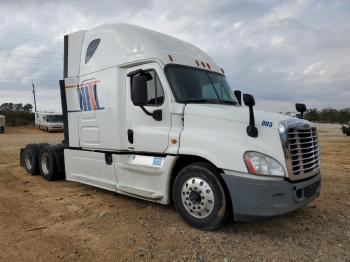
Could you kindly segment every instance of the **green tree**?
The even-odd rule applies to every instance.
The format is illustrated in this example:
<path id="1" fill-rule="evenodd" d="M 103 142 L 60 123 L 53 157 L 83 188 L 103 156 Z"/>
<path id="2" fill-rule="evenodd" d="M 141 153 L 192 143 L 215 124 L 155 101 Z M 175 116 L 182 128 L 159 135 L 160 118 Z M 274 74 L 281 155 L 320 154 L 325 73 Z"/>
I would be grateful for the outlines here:
<path id="1" fill-rule="evenodd" d="M 314 108 L 315 109 L 310 109 L 305 113 L 304 118 L 310 121 L 314 121 L 316 122 L 320 121 L 320 115 L 318 110 Z"/>
<path id="2" fill-rule="evenodd" d="M 23 106 L 23 110 L 28 111 L 28 112 L 32 111 L 33 106 L 32 105 L 28 103 L 29 104 L 27 104 Z"/>

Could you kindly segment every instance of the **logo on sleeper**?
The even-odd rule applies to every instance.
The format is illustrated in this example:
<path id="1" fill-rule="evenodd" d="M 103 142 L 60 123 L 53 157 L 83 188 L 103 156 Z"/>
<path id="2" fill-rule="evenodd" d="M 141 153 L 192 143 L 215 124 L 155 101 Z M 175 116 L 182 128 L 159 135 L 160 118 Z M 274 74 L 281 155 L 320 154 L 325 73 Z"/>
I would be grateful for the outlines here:
<path id="1" fill-rule="evenodd" d="M 81 85 L 81 87 L 78 87 L 77 90 L 80 108 L 81 111 L 95 111 L 104 109 L 99 103 L 97 92 L 97 82 L 89 82 L 91 83 L 86 83 Z"/>

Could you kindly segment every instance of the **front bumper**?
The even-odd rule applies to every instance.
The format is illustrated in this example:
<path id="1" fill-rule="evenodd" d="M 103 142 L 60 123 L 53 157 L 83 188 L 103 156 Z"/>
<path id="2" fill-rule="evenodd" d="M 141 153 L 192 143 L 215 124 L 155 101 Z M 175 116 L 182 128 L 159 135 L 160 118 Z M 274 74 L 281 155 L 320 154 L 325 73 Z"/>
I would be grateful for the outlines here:
<path id="1" fill-rule="evenodd" d="M 235 220 L 244 221 L 257 220 L 285 214 L 304 206 L 320 195 L 320 183 L 321 181 L 319 173 L 311 178 L 298 182 L 292 182 L 281 179 L 270 179 L 266 177 L 259 177 L 251 175 L 228 171 L 222 174 L 222 177 L 226 183 L 231 199 L 233 208 L 233 212 Z"/>

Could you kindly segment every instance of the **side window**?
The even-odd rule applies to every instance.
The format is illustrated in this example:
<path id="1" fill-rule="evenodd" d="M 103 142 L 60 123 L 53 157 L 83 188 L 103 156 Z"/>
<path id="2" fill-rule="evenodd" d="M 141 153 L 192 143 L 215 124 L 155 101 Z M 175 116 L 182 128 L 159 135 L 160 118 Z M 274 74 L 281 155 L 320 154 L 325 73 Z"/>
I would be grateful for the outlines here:
<path id="1" fill-rule="evenodd" d="M 87 64 L 95 52 L 100 42 L 100 39 L 95 39 L 91 41 L 88 46 L 85 57 L 85 64 Z"/>
<path id="2" fill-rule="evenodd" d="M 163 104 L 164 98 L 164 94 L 162 86 L 158 76 L 156 72 L 152 70 L 152 71 L 147 72 L 150 73 L 152 77 L 152 79 L 147 81 L 148 97 L 148 106 L 159 106 Z"/>
<path id="3" fill-rule="evenodd" d="M 148 76 L 147 84 L 148 102 L 145 106 L 159 106 L 163 104 L 164 100 L 164 92 L 159 78 L 157 74 L 154 70 L 150 70 L 145 72 Z"/>

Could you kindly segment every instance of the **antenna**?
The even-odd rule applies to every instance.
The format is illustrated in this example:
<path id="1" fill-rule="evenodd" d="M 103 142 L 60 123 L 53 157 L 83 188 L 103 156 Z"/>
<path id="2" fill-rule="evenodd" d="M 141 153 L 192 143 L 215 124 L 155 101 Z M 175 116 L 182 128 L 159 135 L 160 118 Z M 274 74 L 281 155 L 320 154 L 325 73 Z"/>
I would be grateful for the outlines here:
<path id="1" fill-rule="evenodd" d="M 32 91 L 34 99 L 34 108 L 35 112 L 37 112 L 36 101 L 35 91 L 35 87 L 33 81 L 32 82 L 32 89 L 33 87 Z"/>

